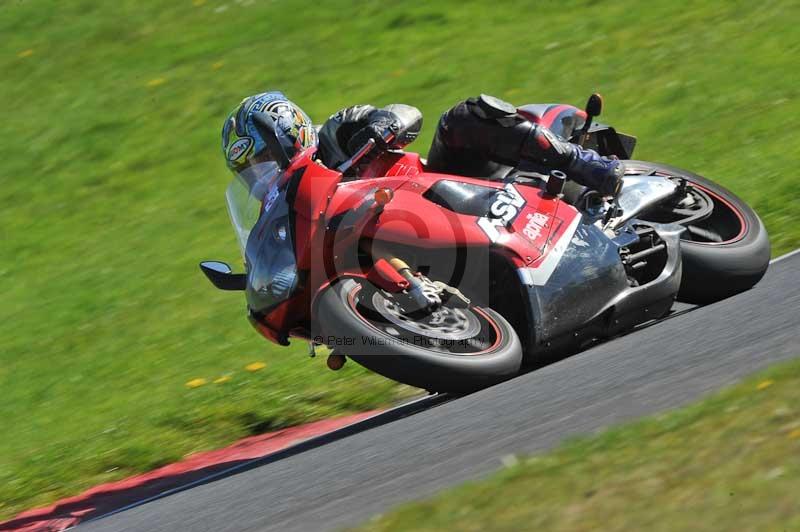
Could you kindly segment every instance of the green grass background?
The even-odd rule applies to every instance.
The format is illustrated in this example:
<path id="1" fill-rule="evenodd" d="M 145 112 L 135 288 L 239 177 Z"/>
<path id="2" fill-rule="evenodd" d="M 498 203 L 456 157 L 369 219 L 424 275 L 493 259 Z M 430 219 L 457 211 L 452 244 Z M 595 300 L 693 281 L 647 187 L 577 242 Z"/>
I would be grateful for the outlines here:
<path id="1" fill-rule="evenodd" d="M 603 120 L 639 137 L 638 158 L 673 163 L 719 180 L 753 205 L 768 225 L 775 255 L 800 246 L 797 166 L 800 122 L 800 3 L 789 1 L 548 1 L 466 2 L 288 1 L 20 0 L 0 3 L 0 393 L 0 517 L 104 481 L 153 467 L 254 432 L 389 403 L 409 391 L 349 364 L 341 373 L 328 372 L 321 359 L 307 360 L 301 345 L 286 350 L 265 343 L 245 321 L 243 297 L 214 290 L 197 269 L 197 261 L 211 257 L 241 264 L 222 198 L 228 177 L 220 152 L 219 130 L 226 115 L 246 94 L 281 88 L 318 122 L 349 104 L 403 102 L 417 105 L 428 119 L 415 148 L 425 153 L 439 113 L 460 99 L 485 91 L 518 103 L 560 101 L 581 105 L 590 91 L 601 90 L 607 102 Z M 229 374 L 230 381 L 188 389 L 184 383 L 195 378 L 213 379 Z M 250 373 L 242 368 L 253 361 L 266 361 L 266 369 Z"/>

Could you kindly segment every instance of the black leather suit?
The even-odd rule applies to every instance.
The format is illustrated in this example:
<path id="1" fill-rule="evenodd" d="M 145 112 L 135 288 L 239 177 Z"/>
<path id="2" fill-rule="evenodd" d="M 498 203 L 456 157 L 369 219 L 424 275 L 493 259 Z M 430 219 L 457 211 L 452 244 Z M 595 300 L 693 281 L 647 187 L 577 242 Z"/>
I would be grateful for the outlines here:
<path id="1" fill-rule="evenodd" d="M 375 138 L 381 148 L 387 148 L 379 138 L 387 128 L 398 134 L 388 147 L 402 148 L 412 142 L 418 136 L 422 123 L 422 113 L 414 107 L 402 104 L 392 104 L 379 109 L 369 105 L 356 105 L 341 110 L 326 121 L 319 132 L 319 155 L 326 166 L 335 167 L 348 159 L 371 138 Z"/>
<path id="2" fill-rule="evenodd" d="M 488 95 L 482 95 L 459 103 L 441 116 L 428 156 L 427 169 L 432 172 L 448 173 L 490 179 L 501 179 L 512 168 L 523 162 L 531 163 L 544 172 L 553 169 L 566 170 L 570 179 L 608 195 L 617 190 L 624 169 L 620 161 L 600 157 L 596 152 L 582 148 L 558 137 L 547 128 L 529 121 L 517 113 L 513 105 Z M 330 167 L 336 166 L 348 158 L 370 138 L 375 138 L 387 127 L 400 132 L 398 139 L 389 147 L 402 148 L 416 138 L 421 127 L 422 115 L 415 107 L 399 104 L 394 104 L 381 109 L 366 105 L 353 106 L 340 111 L 329 119 L 320 130 L 320 153 L 323 163 Z"/>

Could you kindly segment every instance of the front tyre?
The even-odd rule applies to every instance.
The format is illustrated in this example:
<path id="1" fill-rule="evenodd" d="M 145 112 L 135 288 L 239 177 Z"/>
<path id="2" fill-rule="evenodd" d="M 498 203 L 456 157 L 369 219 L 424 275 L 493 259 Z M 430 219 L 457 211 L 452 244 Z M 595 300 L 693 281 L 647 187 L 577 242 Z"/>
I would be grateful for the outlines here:
<path id="1" fill-rule="evenodd" d="M 522 360 L 522 347 L 517 335 L 509 323 L 500 315 L 491 309 L 478 307 L 458 308 L 446 303 L 435 312 L 425 316 L 409 317 L 400 312 L 400 303 L 389 294 L 364 281 L 352 279 L 345 279 L 330 286 L 319 296 L 317 310 L 319 328 L 326 339 L 335 338 L 337 346 L 356 362 L 373 371 L 396 381 L 437 392 L 467 392 L 505 380 L 518 374 Z"/>
<path id="2" fill-rule="evenodd" d="M 668 165 L 641 161 L 626 161 L 626 174 L 660 175 L 677 181 L 686 180 L 685 194 L 680 203 L 660 206 L 658 210 L 643 214 L 640 218 L 657 222 L 676 222 L 688 228 L 681 237 L 683 274 L 677 300 L 700 304 L 710 303 L 737 294 L 750 288 L 762 278 L 768 267 L 770 256 L 770 246 L 766 230 L 762 222 L 752 208 L 730 191 L 718 184 L 697 174 Z"/>

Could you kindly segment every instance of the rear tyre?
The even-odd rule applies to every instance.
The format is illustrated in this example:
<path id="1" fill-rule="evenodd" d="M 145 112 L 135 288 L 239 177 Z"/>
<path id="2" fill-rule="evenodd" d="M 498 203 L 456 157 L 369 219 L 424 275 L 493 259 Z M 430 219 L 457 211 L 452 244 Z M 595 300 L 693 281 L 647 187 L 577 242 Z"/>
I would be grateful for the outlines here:
<path id="1" fill-rule="evenodd" d="M 451 306 L 446 302 L 436 314 L 412 319 L 398 311 L 399 306 L 392 296 L 361 280 L 345 279 L 327 288 L 318 298 L 317 315 L 323 338 L 337 338 L 337 349 L 361 365 L 386 377 L 403 383 L 437 392 L 469 392 L 510 378 L 518 374 L 522 360 L 522 347 L 517 335 L 511 326 L 501 315 L 489 308 L 470 307 L 463 309 Z"/>
<path id="2" fill-rule="evenodd" d="M 660 175 L 686 180 L 687 190 L 691 204 L 647 213 L 639 218 L 657 222 L 677 222 L 688 227 L 681 238 L 683 273 L 678 300 L 690 303 L 703 304 L 714 302 L 749 289 L 762 278 L 768 267 L 770 256 L 770 245 L 765 227 L 753 209 L 729 190 L 706 178 L 688 171 L 664 164 L 639 161 L 626 161 L 627 173 Z M 709 215 L 695 221 L 683 222 L 694 213 L 708 208 L 712 209 Z"/>

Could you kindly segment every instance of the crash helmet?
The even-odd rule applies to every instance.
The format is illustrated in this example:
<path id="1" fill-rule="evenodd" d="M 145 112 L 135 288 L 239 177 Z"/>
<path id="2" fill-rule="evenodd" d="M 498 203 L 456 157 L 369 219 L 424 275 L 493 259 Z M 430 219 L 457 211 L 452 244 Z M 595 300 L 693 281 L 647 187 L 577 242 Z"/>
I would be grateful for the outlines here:
<path id="1" fill-rule="evenodd" d="M 312 122 L 306 113 L 279 91 L 269 91 L 245 98 L 225 121 L 222 132 L 222 148 L 228 167 L 235 172 L 239 171 L 251 165 L 262 162 L 269 158 L 268 144 L 259 132 L 254 123 L 253 118 L 254 113 L 263 113 L 269 116 L 275 124 L 275 132 L 288 158 L 305 149 L 317 145 L 318 139 L 317 132 Z"/>

